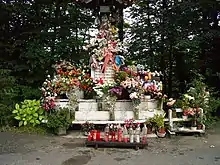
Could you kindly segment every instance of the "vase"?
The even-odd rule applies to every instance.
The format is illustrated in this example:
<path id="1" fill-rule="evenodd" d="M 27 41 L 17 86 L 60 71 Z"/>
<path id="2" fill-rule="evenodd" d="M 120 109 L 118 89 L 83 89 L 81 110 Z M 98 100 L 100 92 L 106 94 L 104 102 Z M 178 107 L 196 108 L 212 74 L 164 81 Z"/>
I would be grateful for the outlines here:
<path id="1" fill-rule="evenodd" d="M 157 131 L 157 136 L 161 138 L 164 138 L 166 136 L 166 132 L 162 133 L 161 133 Z"/>
<path id="2" fill-rule="evenodd" d="M 197 126 L 197 130 L 202 130 L 202 124 L 198 124 Z"/>
<path id="3" fill-rule="evenodd" d="M 188 118 L 188 116 L 182 116 L 183 120 L 187 120 Z"/>
<path id="4" fill-rule="evenodd" d="M 145 100 L 150 100 L 151 99 L 151 95 L 145 95 L 144 99 L 145 97 Z"/>

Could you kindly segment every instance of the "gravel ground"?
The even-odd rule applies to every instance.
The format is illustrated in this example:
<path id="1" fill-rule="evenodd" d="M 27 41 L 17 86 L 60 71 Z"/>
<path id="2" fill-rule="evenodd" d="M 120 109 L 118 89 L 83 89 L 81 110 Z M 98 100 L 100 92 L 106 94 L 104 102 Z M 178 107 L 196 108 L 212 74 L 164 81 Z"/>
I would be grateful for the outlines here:
<path id="1" fill-rule="evenodd" d="M 145 149 L 136 151 L 131 149 L 125 149 L 103 148 L 96 150 L 92 148 L 86 148 L 84 145 L 84 139 L 71 138 L 30 135 L 26 134 L 17 134 L 4 132 L 0 132 L 0 165 L 147 165 L 145 164 L 152 165 L 220 165 L 220 128 L 209 131 L 209 134 L 203 137 L 187 136 L 177 136 L 170 139 L 166 138 L 162 139 L 154 138 L 148 140 L 149 146 Z"/>

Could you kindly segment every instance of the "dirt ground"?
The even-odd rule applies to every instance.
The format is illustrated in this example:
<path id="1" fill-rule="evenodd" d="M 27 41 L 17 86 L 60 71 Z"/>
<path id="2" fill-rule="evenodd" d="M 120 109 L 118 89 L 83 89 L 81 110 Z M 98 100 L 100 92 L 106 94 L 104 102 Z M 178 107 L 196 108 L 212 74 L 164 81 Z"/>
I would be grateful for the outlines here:
<path id="1" fill-rule="evenodd" d="M 97 150 L 90 148 L 84 147 L 84 139 L 50 136 L 45 136 L 22 134 L 18 134 L 6 132 L 0 132 L 0 165 L 220 165 L 220 127 L 216 127 L 215 129 L 209 131 L 208 134 L 203 137 L 187 136 L 178 136 L 171 138 L 166 138 L 162 139 L 154 138 L 148 139 L 149 146 L 145 149 L 136 151 L 132 149 L 127 149 L 101 148 Z"/>

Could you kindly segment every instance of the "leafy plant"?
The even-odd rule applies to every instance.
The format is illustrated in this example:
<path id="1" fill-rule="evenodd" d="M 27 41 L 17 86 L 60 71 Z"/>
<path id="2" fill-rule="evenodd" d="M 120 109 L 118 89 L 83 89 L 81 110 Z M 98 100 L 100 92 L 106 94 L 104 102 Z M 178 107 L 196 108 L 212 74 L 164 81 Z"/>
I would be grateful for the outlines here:
<path id="1" fill-rule="evenodd" d="M 194 88 L 190 88 L 192 89 L 188 91 L 190 95 L 194 97 L 194 101 L 192 102 L 192 106 L 201 108 L 203 109 L 204 117 L 204 124 L 207 126 L 209 126 L 214 123 L 217 118 L 215 117 L 217 109 L 220 107 L 220 99 L 215 95 L 219 94 L 214 89 L 210 88 L 204 83 L 204 79 L 202 75 L 200 75 L 195 79 L 193 80 L 191 84 L 188 84 Z"/>
<path id="2" fill-rule="evenodd" d="M 158 115 L 160 114 L 155 114 L 153 118 L 156 126 L 159 128 L 164 128 L 164 120 L 165 114 L 162 114 Z"/>
<path id="3" fill-rule="evenodd" d="M 95 129 L 95 127 L 93 123 L 86 122 L 82 124 L 81 127 L 83 132 L 89 132 L 91 130 Z"/>
<path id="4" fill-rule="evenodd" d="M 118 85 L 123 81 L 125 81 L 128 76 L 128 74 L 124 71 L 118 71 L 120 72 L 116 72 L 115 75 L 114 79 L 115 81 Z"/>
<path id="5" fill-rule="evenodd" d="M 47 127 L 51 129 L 64 128 L 66 128 L 67 129 L 70 125 L 72 121 L 72 120 L 69 109 L 67 108 L 59 108 L 59 109 L 54 111 L 49 114 L 48 113 L 47 122 Z"/>
<path id="6" fill-rule="evenodd" d="M 12 113 L 16 116 L 14 118 L 19 121 L 19 127 L 23 126 L 30 125 L 34 126 L 40 124 L 41 122 L 44 118 L 44 111 L 41 107 L 40 105 L 40 101 L 38 100 L 24 100 L 24 102 L 21 102 L 20 106 L 18 103 L 15 106 L 15 111 L 14 109 Z"/>

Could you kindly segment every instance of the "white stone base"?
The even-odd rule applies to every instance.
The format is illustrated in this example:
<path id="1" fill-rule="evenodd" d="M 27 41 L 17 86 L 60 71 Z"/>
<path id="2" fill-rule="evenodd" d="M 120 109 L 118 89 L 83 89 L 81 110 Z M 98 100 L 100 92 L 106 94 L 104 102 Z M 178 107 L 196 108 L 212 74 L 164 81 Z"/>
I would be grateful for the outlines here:
<path id="1" fill-rule="evenodd" d="M 79 100 L 79 106 L 78 111 L 75 112 L 75 121 L 109 121 L 110 119 L 110 115 L 108 111 L 104 111 L 100 109 L 99 108 L 99 103 L 94 99 L 89 100 L 85 100 L 81 99 L 83 100 Z M 121 100 L 116 102 L 115 108 L 114 112 L 116 121 L 125 121 L 123 120 L 134 118 L 133 106 L 131 101 L 129 100 Z M 162 113 L 163 111 L 157 100 L 152 99 L 144 102 L 141 102 L 139 110 L 139 119 L 137 120 L 145 120 L 150 117 L 154 117 L 154 114 Z M 66 100 L 60 100 L 56 102 L 56 107 L 68 107 L 72 105 L 69 105 L 68 100 L 64 99 Z"/>

